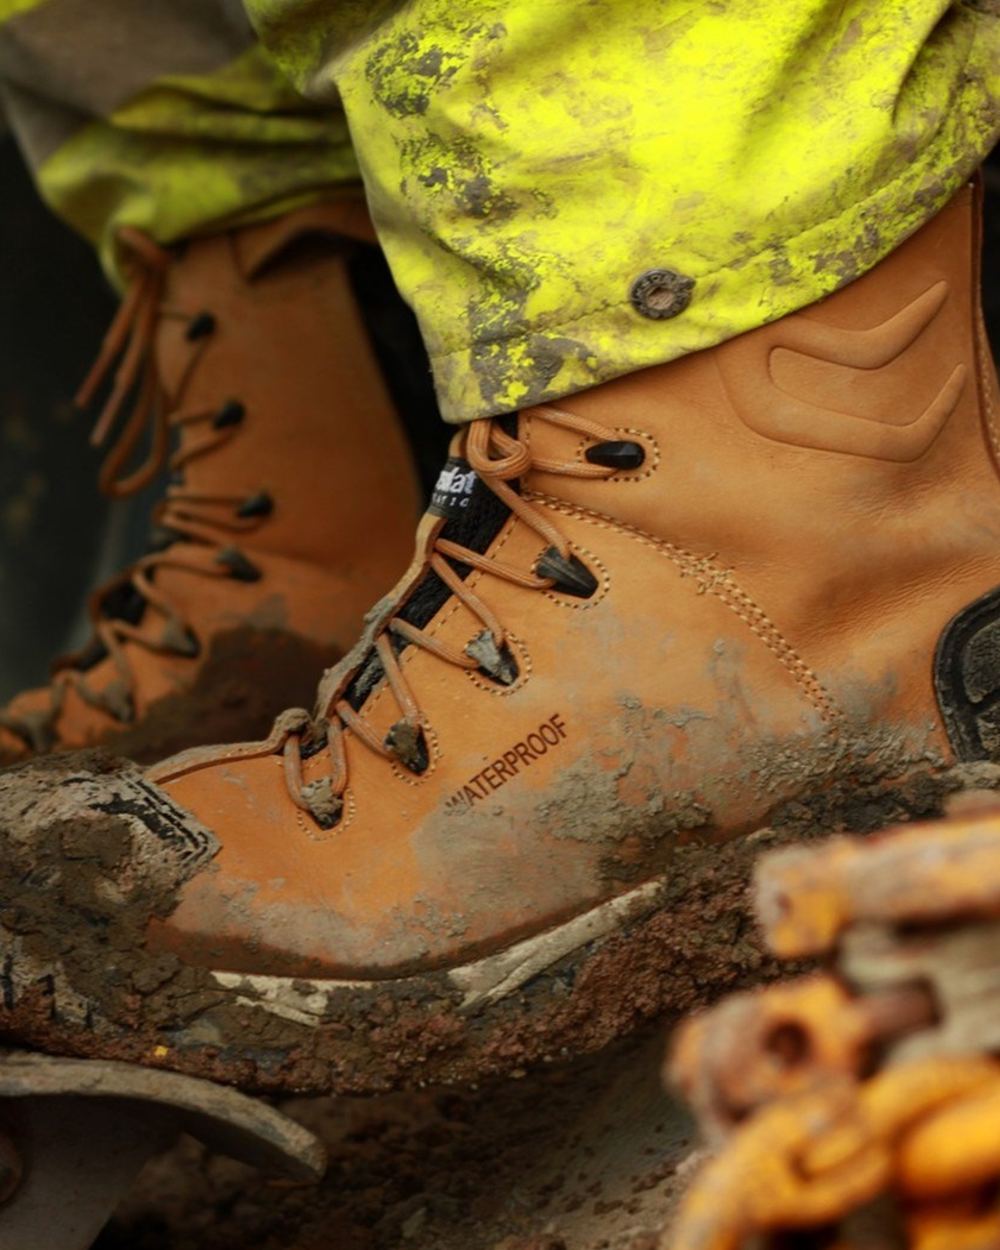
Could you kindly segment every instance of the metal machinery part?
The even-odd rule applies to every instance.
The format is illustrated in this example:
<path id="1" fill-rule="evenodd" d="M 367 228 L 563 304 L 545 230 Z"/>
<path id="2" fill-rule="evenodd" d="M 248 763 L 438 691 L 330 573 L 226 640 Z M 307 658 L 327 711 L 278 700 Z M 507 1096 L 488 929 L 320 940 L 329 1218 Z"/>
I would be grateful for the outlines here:
<path id="1" fill-rule="evenodd" d="M 173 1073 L 116 1062 L 67 1059 L 24 1052 L 0 1052 L 0 1250 L 87 1250 L 144 1164 L 184 1131 L 220 1154 L 303 1181 L 318 1181 L 325 1169 L 325 1151 L 315 1136 L 270 1106 L 227 1087 Z"/>
<path id="2" fill-rule="evenodd" d="M 952 819 L 905 827 L 862 840 L 843 837 L 775 852 L 757 862 L 756 910 L 767 946 L 782 959 L 822 959 L 820 970 L 726 1000 L 683 1026 L 674 1048 L 669 1074 L 686 1094 L 716 1152 L 682 1200 L 678 1221 L 662 1238 L 661 1250 L 772 1250 L 794 1234 L 794 1245 L 917 1250 L 986 1250 L 1000 1245 L 1000 1145 L 995 1127 L 1000 1108 L 1000 795 L 973 791 L 956 797 Z"/>

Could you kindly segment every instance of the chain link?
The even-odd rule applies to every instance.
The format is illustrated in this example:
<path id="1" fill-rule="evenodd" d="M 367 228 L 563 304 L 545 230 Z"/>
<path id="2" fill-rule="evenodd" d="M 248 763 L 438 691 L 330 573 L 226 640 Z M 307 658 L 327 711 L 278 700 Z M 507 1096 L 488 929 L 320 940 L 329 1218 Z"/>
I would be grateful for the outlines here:
<path id="1" fill-rule="evenodd" d="M 838 837 L 816 849 L 795 848 L 763 859 L 756 878 L 757 908 L 769 946 L 784 957 L 822 956 L 828 970 L 727 1000 L 679 1030 L 667 1075 L 685 1094 L 718 1152 L 697 1177 L 661 1250 L 737 1250 L 775 1245 L 774 1235 L 801 1230 L 823 1230 L 818 1245 L 840 1250 L 996 1250 L 1000 1241 L 1000 1008 L 1000 808 L 989 813 L 907 829 L 864 841 Z"/>

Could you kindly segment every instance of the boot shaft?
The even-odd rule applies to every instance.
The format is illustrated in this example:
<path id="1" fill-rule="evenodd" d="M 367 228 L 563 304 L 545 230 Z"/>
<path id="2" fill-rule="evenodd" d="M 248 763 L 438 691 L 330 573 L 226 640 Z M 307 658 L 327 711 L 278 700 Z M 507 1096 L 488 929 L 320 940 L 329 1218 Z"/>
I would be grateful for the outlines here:
<path id="1" fill-rule="evenodd" d="M 945 210 L 868 274 L 803 312 L 704 352 L 569 398 L 563 408 L 616 426 L 645 449 L 645 462 L 632 476 L 591 483 L 532 474 L 530 489 L 562 495 L 733 571 L 743 588 L 819 673 L 837 672 L 838 700 L 849 707 L 854 684 L 867 700 L 875 674 L 897 667 L 911 653 L 917 666 L 906 701 L 936 720 L 928 656 L 951 616 L 988 588 L 1000 543 L 1000 492 L 997 480 L 1000 396 L 980 311 L 981 205 L 977 189 L 967 186 Z M 569 437 L 540 420 L 534 444 L 540 454 L 572 455 Z"/>
<path id="2" fill-rule="evenodd" d="M 155 346 L 155 364 L 169 407 L 212 414 L 210 421 L 180 427 L 183 495 L 202 498 L 198 512 L 211 511 L 213 501 L 241 497 L 247 518 L 267 516 L 240 544 L 242 550 L 339 567 L 349 574 L 361 558 L 396 567 L 409 553 L 399 553 L 399 526 L 385 520 L 402 516 L 407 526 L 418 511 L 419 497 L 411 456 L 366 331 L 351 283 L 349 262 L 356 245 L 346 234 L 364 236 L 367 219 L 358 201 L 346 200 L 306 208 L 276 221 L 191 241 L 169 272 Z M 365 534 L 364 551 L 356 539 Z"/>

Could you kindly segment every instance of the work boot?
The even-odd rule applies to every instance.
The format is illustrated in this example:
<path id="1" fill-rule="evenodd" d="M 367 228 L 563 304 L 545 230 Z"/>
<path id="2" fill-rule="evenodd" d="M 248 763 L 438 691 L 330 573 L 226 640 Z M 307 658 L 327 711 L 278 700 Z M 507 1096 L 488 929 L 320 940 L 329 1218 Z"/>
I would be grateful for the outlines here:
<path id="1" fill-rule="evenodd" d="M 418 534 L 418 556 L 407 576 L 371 616 L 360 644 L 322 682 L 314 712 L 288 711 L 262 743 L 189 751 L 141 776 L 84 767 L 17 770 L 2 781 L 0 811 L 6 834 L 4 1031 L 37 1046 L 151 1062 L 255 1086 L 371 1090 L 402 1080 L 467 1079 L 600 1045 L 650 1014 L 686 1009 L 759 966 L 742 910 L 753 830 L 773 821 L 772 841 L 807 825 L 869 824 L 933 808 L 956 780 L 955 764 L 1000 752 L 1000 399 L 978 309 L 978 198 L 971 188 L 872 271 L 813 307 L 717 347 L 508 418 L 478 420 L 461 431 Z M 663 280 L 663 298 L 677 298 L 681 283 Z"/>
<path id="2" fill-rule="evenodd" d="M 293 212 L 274 221 L 191 241 L 182 249 L 167 251 L 133 229 L 121 230 L 120 242 L 131 285 L 80 400 L 87 404 L 108 391 L 94 434 L 99 443 L 116 436 L 102 469 L 101 486 L 110 497 L 128 496 L 151 482 L 169 458 L 172 480 L 157 511 L 151 552 L 92 598 L 93 639 L 81 652 L 57 661 L 49 687 L 22 694 L 0 712 L 0 756 L 8 762 L 34 752 L 99 745 L 147 762 L 188 746 L 261 736 L 289 700 L 309 701 L 321 671 L 351 645 L 368 605 L 397 579 L 412 554 L 412 527 L 419 510 L 417 485 L 409 451 L 351 291 L 348 266 L 355 242 L 372 231 L 360 200 L 345 198 Z M 149 455 L 137 468 L 129 465 L 146 435 Z"/>

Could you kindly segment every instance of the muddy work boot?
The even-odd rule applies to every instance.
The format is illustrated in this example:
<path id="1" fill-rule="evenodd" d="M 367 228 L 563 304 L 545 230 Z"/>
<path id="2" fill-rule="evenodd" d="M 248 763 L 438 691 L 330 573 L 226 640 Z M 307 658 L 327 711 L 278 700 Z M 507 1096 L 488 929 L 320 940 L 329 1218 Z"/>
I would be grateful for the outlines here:
<path id="1" fill-rule="evenodd" d="M 867 826 L 934 807 L 961 780 L 959 763 L 1000 753 L 1000 397 L 978 310 L 978 201 L 971 188 L 876 268 L 819 305 L 713 349 L 508 418 L 479 420 L 461 431 L 418 534 L 418 558 L 351 654 L 323 680 L 314 713 L 287 712 L 262 743 L 190 751 L 144 774 L 71 763 L 15 770 L 0 781 L 5 1033 L 40 1047 L 149 1062 L 256 1086 L 369 1090 L 406 1080 L 466 1079 L 601 1045 L 653 1013 L 686 1010 L 760 966 L 743 910 L 746 873 L 760 839 L 742 837 L 770 821 L 772 843 L 808 827 Z"/>
<path id="2" fill-rule="evenodd" d="M 169 460 L 172 481 L 157 511 L 151 552 L 92 598 L 93 639 L 80 653 L 57 661 L 50 686 L 23 694 L 0 712 L 0 758 L 9 761 L 37 752 L 101 744 L 139 760 L 154 760 L 191 745 L 263 735 L 288 702 L 310 702 L 319 674 L 354 641 L 366 607 L 396 580 L 412 554 L 412 527 L 420 506 L 412 460 L 352 294 L 347 265 L 368 223 L 360 203 L 347 199 L 300 210 L 275 221 L 190 242 L 183 250 L 165 251 L 137 232 L 123 229 L 120 240 L 132 282 L 80 400 L 105 399 L 94 440 L 115 439 L 101 473 L 101 487 L 114 498 L 141 490 Z M 145 437 L 149 456 L 136 468 L 131 463 Z"/>

